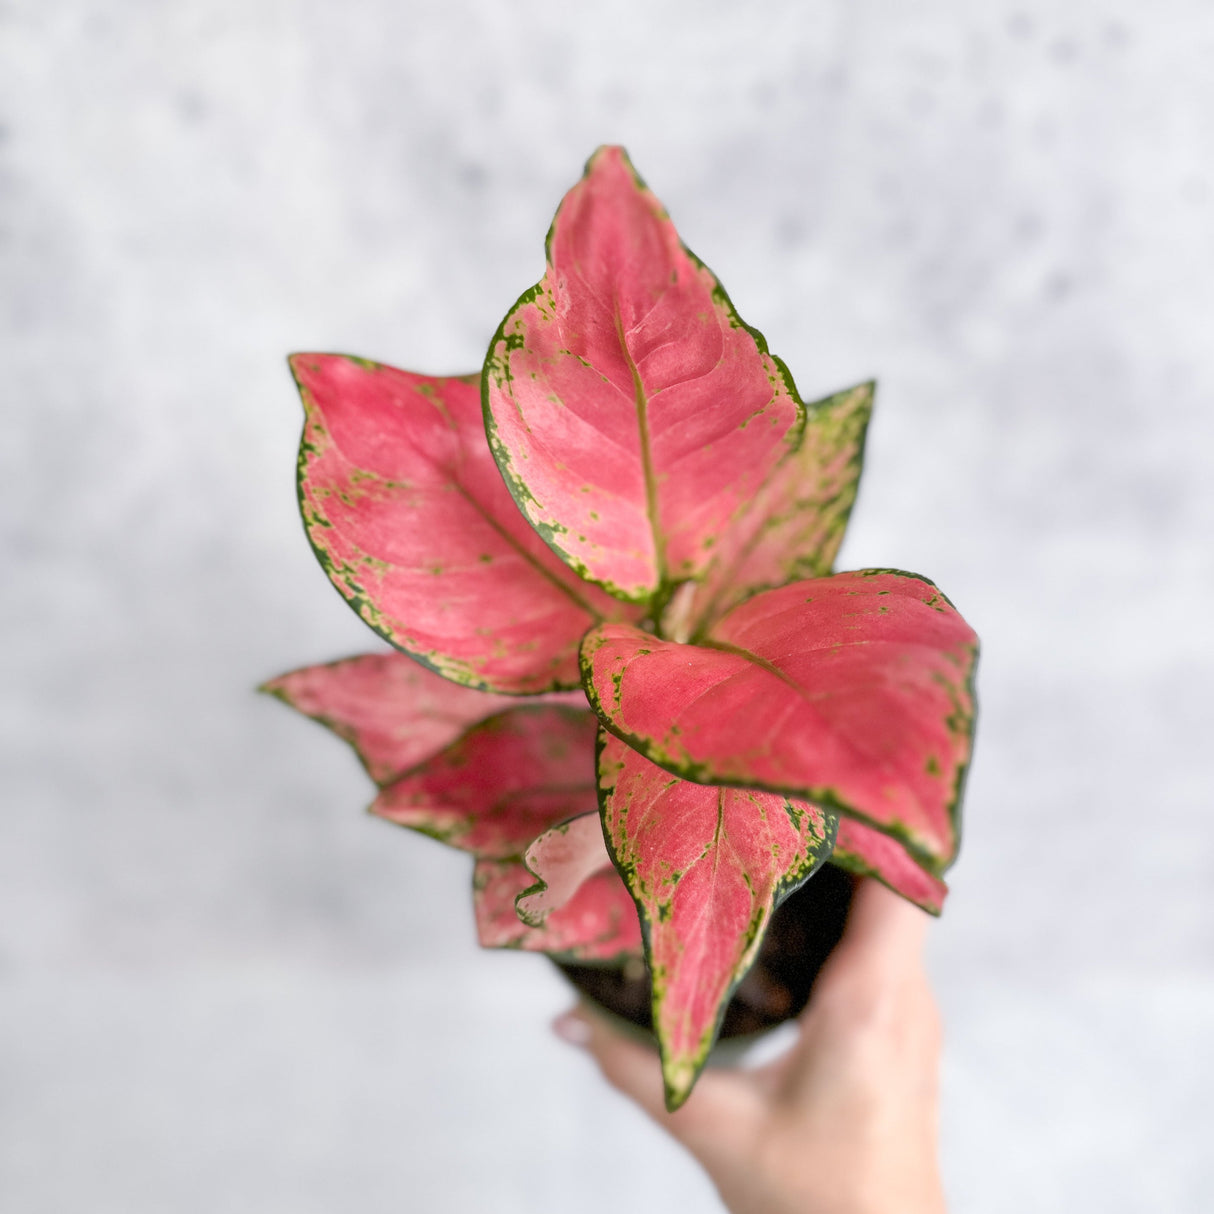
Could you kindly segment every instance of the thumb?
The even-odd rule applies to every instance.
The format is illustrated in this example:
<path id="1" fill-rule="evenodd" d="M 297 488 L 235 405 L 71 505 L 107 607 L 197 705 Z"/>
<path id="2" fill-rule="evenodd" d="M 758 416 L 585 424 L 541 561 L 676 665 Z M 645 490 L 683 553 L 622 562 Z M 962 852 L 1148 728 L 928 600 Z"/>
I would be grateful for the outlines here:
<path id="1" fill-rule="evenodd" d="M 667 1111 L 660 1063 L 656 1051 L 625 1036 L 583 1003 L 556 1019 L 552 1028 L 565 1041 L 588 1051 L 609 1083 L 631 1100 L 704 1163 L 719 1160 L 723 1151 L 734 1152 L 756 1131 L 763 1106 L 752 1077 L 742 1072 L 705 1070 L 687 1102 L 673 1114 Z"/>

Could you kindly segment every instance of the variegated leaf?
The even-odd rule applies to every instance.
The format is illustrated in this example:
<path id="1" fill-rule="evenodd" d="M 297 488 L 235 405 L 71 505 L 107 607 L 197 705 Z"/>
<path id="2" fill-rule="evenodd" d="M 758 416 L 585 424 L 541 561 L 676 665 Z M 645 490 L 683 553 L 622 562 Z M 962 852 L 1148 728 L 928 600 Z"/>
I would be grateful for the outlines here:
<path id="1" fill-rule="evenodd" d="M 581 634 L 598 619 L 622 618 L 620 603 L 580 580 L 546 548 L 518 512 L 485 443 L 477 377 L 429 377 L 339 355 L 297 354 L 290 359 L 304 405 L 305 421 L 299 459 L 299 499 L 309 541 L 334 584 L 366 622 L 388 641 L 455 682 L 499 692 L 532 693 L 576 684 L 576 650 Z"/>
<path id="2" fill-rule="evenodd" d="M 895 839 L 851 818 L 841 817 L 832 862 L 859 875 L 872 876 L 899 894 L 935 916 L 941 913 L 949 889 L 944 881 L 924 870 Z"/>
<path id="3" fill-rule="evenodd" d="M 520 860 L 477 860 L 474 873 L 474 906 L 479 942 L 487 948 L 510 948 L 546 953 L 571 962 L 607 962 L 640 956 L 642 945 L 640 926 L 633 901 L 616 872 L 609 866 L 586 879 L 565 903 L 548 914 L 541 926 L 523 924 L 514 911 L 517 896 L 533 882 L 533 877 Z"/>
<path id="4" fill-rule="evenodd" d="M 526 923 L 539 927 L 552 911 L 566 904 L 589 877 L 613 863 L 605 845 L 600 817 L 597 812 L 579 817 L 551 828 L 536 838 L 527 849 L 523 861 L 536 880 L 519 895 L 516 907 L 519 918 Z"/>
<path id="5" fill-rule="evenodd" d="M 713 274 L 682 245 L 660 202 L 639 179 L 622 149 L 604 146 L 589 160 L 584 178 L 565 196 L 548 235 L 546 275 L 510 310 L 490 346 L 483 378 L 486 429 L 503 475 L 524 514 L 564 562 L 621 598 L 646 602 L 680 580 L 702 576 L 723 530 L 797 440 L 805 413 L 789 373 L 768 351 L 763 337 L 742 321 Z"/>
<path id="6" fill-rule="evenodd" d="M 695 596 L 695 621 L 687 633 L 694 633 L 760 589 L 775 588 L 796 580 L 826 576 L 831 572 L 856 496 L 875 385 L 871 382 L 835 394 L 809 406 L 806 425 L 798 446 L 780 464 L 741 514 L 723 533 L 709 573 Z"/>
<path id="7" fill-rule="evenodd" d="M 868 569 L 800 582 L 755 595 L 712 625 L 701 644 L 685 645 L 659 639 L 634 627 L 606 624 L 589 633 L 582 647 L 583 675 L 591 703 L 611 730 L 668 771 L 700 783 L 762 788 L 812 802 L 857 818 L 898 838 L 926 868 L 938 875 L 954 857 L 958 835 L 956 819 L 971 748 L 974 711 L 972 678 L 977 655 L 976 635 L 934 584 L 914 574 Z"/>
<path id="8" fill-rule="evenodd" d="M 371 806 L 372 813 L 485 859 L 519 858 L 534 839 L 556 823 L 597 809 L 594 763 L 595 720 L 592 713 L 559 706 L 527 705 L 507 710 L 474 725 L 446 749 L 385 787 Z"/>
<path id="9" fill-rule="evenodd" d="M 518 698 L 478 691 L 444 679 L 403 653 L 374 653 L 302 668 L 269 680 L 259 689 L 280 699 L 298 711 L 324 725 L 352 746 L 373 780 L 382 786 L 455 740 L 472 723 L 519 704 Z M 581 690 L 538 697 L 536 702 L 585 707 L 587 701 Z"/>
<path id="10" fill-rule="evenodd" d="M 600 742 L 599 771 L 604 830 L 616 864 L 635 899 L 645 933 L 647 958 L 653 983 L 653 1020 L 660 1048 L 668 1109 L 676 1109 L 687 1098 L 714 1042 L 729 997 L 755 959 L 773 908 L 828 859 L 835 837 L 836 817 L 816 807 L 759 791 L 697 785 L 665 772 L 614 736 L 604 733 Z"/>

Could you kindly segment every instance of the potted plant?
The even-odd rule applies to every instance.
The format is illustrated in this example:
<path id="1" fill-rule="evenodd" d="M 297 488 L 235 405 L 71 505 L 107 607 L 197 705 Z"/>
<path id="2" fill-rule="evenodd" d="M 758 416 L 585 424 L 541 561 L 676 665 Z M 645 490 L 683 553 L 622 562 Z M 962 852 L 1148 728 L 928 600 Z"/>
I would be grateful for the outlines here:
<path id="1" fill-rule="evenodd" d="M 710 270 L 682 245 L 664 210 L 618 147 L 602 147 L 560 205 L 547 238 L 547 273 L 506 312 L 479 373 L 447 377 L 417 374 L 343 355 L 297 354 L 289 360 L 306 409 L 297 481 L 305 531 L 328 577 L 369 626 L 397 650 L 296 670 L 263 687 L 351 742 L 379 789 L 370 812 L 473 854 L 476 928 L 484 946 L 546 952 L 598 998 L 654 1028 L 670 1109 L 686 1100 L 749 970 L 753 1016 L 733 1016 L 742 1029 L 795 1013 L 846 912 L 849 873 L 870 874 L 934 914 L 947 894 L 942 875 L 957 853 L 960 804 L 973 735 L 976 636 L 942 592 L 924 577 L 889 569 L 831 572 L 857 488 L 874 385 L 867 383 L 807 405 L 760 333 L 744 323 Z"/>

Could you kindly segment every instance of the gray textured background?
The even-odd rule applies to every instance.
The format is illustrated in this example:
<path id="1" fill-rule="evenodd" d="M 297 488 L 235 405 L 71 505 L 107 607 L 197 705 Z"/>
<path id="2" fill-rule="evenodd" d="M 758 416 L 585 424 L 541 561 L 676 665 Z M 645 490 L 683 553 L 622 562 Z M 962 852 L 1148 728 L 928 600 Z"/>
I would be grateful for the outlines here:
<path id="1" fill-rule="evenodd" d="M 479 953 L 472 942 L 465 858 L 362 817 L 368 784 L 342 746 L 248 689 L 279 669 L 376 646 L 319 572 L 301 534 L 291 488 L 300 411 L 281 358 L 288 349 L 343 349 L 434 373 L 475 369 L 501 313 L 542 270 L 541 240 L 555 204 L 597 142 L 620 141 L 808 396 L 876 374 L 881 384 L 865 486 L 843 562 L 916 568 L 936 577 L 984 635 L 983 717 L 963 857 L 931 957 L 948 1021 L 944 1161 L 956 1212 L 1207 1210 L 1213 1185 L 1214 914 L 1211 735 L 1214 381 L 1214 10 L 1209 3 L 719 2 L 508 3 L 0 0 L 0 287 L 3 310 L 3 811 L 0 817 L 0 1207 L 15 1214 L 201 1212 L 715 1210 L 715 1198 L 693 1168 L 546 1031 L 567 996 L 541 959 Z"/>

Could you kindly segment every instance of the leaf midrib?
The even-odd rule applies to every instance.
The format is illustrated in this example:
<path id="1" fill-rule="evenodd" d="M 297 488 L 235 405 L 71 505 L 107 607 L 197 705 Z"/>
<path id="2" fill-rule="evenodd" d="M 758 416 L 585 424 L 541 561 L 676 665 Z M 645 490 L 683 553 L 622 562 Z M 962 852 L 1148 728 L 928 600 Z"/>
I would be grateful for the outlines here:
<path id="1" fill-rule="evenodd" d="M 659 522 L 657 482 L 653 467 L 648 418 L 648 397 L 636 364 L 627 345 L 618 299 L 614 303 L 615 328 L 621 351 L 632 377 L 646 500 L 646 510 L 651 532 L 657 578 L 655 597 L 660 594 L 667 580 L 665 545 Z"/>
<path id="2" fill-rule="evenodd" d="M 457 480 L 452 481 L 458 493 L 479 513 L 495 532 L 528 563 L 531 567 L 595 620 L 603 620 L 603 615 L 548 569 L 496 520 L 482 504 Z"/>

